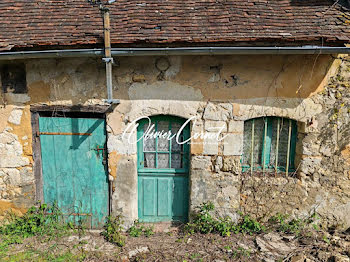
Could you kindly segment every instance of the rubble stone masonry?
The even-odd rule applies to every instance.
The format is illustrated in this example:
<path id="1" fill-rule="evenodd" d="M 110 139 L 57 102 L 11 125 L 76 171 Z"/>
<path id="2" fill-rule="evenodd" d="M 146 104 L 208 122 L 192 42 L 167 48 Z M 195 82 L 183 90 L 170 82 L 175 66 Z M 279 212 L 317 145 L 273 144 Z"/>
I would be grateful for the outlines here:
<path id="1" fill-rule="evenodd" d="M 277 212 L 288 213 L 298 217 L 307 216 L 314 212 L 319 213 L 326 225 L 346 228 L 350 227 L 350 171 L 350 61 L 348 57 L 321 55 L 281 55 L 241 56 L 128 57 L 116 58 L 117 62 L 113 69 L 114 96 L 122 102 L 106 115 L 108 138 L 107 142 L 109 175 L 112 181 L 112 212 L 124 214 L 126 223 L 130 223 L 137 218 L 137 147 L 121 137 L 127 125 L 139 117 L 162 114 L 178 116 L 184 118 L 197 117 L 195 123 L 191 123 L 191 133 L 210 132 L 216 127 L 224 127 L 222 135 L 226 137 L 220 143 L 198 138 L 191 141 L 190 189 L 190 210 L 205 201 L 213 201 L 219 215 L 227 215 L 236 220 L 239 210 L 261 218 L 267 218 Z M 33 173 L 32 134 L 30 106 L 43 104 L 56 105 L 101 105 L 106 95 L 104 66 L 98 59 L 78 59 L 26 60 L 28 94 L 1 93 L 0 100 L 0 210 L 2 214 L 9 209 L 22 213 L 35 202 L 35 181 Z M 276 176 L 256 174 L 242 174 L 241 161 L 243 146 L 244 120 L 263 116 L 278 116 L 296 120 L 298 124 L 298 136 L 296 152 L 296 172 L 287 176 L 283 173 Z M 136 132 L 130 135 L 136 138 Z"/>

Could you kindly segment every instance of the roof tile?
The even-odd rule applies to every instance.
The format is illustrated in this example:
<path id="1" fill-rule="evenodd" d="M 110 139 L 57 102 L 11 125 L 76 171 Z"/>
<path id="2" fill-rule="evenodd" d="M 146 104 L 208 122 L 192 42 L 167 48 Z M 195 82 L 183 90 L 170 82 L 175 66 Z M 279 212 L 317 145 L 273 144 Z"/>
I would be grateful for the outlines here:
<path id="1" fill-rule="evenodd" d="M 288 42 L 297 41 L 350 42 L 350 12 L 330 0 L 204 0 L 153 0 L 141 1 L 119 0 L 109 6 L 111 13 L 111 44 L 165 43 L 215 43 L 220 42 L 233 44 L 237 42 L 270 41 Z M 103 39 L 103 25 L 102 16 L 97 5 L 90 4 L 88 0 L 38 0 L 34 1 L 20 0 L 1 0 L 0 5 L 0 47 L 9 46 L 20 48 L 26 48 L 38 46 L 70 46 L 86 44 L 93 45 L 101 44 Z"/>

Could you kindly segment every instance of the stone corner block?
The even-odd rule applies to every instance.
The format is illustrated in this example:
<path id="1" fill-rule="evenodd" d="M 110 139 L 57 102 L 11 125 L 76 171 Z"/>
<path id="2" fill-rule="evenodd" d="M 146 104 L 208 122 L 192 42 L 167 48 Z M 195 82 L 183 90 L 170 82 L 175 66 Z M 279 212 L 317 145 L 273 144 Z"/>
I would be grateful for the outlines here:
<path id="1" fill-rule="evenodd" d="M 217 132 L 221 131 L 222 132 L 227 132 L 227 125 L 225 121 L 218 121 L 206 120 L 205 123 L 205 131 L 212 132 Z"/>
<path id="2" fill-rule="evenodd" d="M 209 133 L 209 132 L 207 133 L 212 135 L 211 136 L 204 138 L 203 149 L 203 154 L 208 155 L 216 155 L 218 154 L 219 144 L 218 146 L 218 141 L 216 137 L 217 134 L 215 133 Z"/>
<path id="3" fill-rule="evenodd" d="M 209 170 L 212 164 L 210 156 L 196 156 L 191 158 L 191 169 Z"/>
<path id="4" fill-rule="evenodd" d="M 231 133 L 243 133 L 244 131 L 244 121 L 240 121 L 232 120 L 230 122 L 229 120 L 228 128 L 228 132 Z"/>
<path id="5" fill-rule="evenodd" d="M 219 104 L 208 103 L 208 104 L 204 110 L 203 119 L 208 120 L 222 121 L 227 121 L 228 119 L 232 119 L 232 113 L 233 109 L 232 104 L 227 103 L 223 103 Z"/>
<path id="6" fill-rule="evenodd" d="M 203 146 L 204 142 L 203 139 L 192 139 L 190 149 L 192 155 L 199 155 L 203 154 Z"/>
<path id="7" fill-rule="evenodd" d="M 237 156 L 242 155 L 243 151 L 243 134 L 239 133 L 235 134 L 227 134 L 225 138 L 224 139 L 224 148 L 223 152 L 225 156 L 231 155 L 235 155 Z"/>

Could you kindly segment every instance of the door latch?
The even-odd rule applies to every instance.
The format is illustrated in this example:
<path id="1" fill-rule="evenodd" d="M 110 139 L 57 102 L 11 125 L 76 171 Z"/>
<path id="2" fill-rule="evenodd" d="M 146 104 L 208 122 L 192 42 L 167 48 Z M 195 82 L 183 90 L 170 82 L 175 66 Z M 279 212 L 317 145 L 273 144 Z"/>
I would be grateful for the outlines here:
<path id="1" fill-rule="evenodd" d="M 101 147 L 97 145 L 98 146 L 94 149 L 92 150 L 95 150 L 97 152 L 97 156 L 99 156 L 99 152 L 102 151 L 102 158 L 103 156 L 102 162 L 105 166 L 107 162 L 106 159 L 106 151 L 105 147 Z"/>

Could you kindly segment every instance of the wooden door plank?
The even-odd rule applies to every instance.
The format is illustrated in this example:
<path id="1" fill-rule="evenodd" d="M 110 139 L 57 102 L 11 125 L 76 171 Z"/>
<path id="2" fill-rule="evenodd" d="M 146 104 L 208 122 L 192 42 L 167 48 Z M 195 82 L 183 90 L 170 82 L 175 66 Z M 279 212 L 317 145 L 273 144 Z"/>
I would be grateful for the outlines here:
<path id="1" fill-rule="evenodd" d="M 72 161 L 75 163 L 74 168 L 74 172 L 73 181 L 75 196 L 75 211 L 78 213 L 84 213 L 91 214 L 90 199 L 91 192 L 90 188 L 90 168 L 88 159 L 86 153 L 90 150 L 89 145 L 89 139 L 82 139 L 78 136 L 72 136 L 70 137 L 72 148 Z M 86 130 L 88 127 L 88 123 L 89 119 L 82 119 L 76 118 L 71 120 L 72 130 Z M 75 222 L 79 224 L 84 224 L 89 222 L 89 216 L 75 216 Z"/>
<path id="2" fill-rule="evenodd" d="M 143 186 L 143 192 L 144 194 L 145 195 L 141 196 L 141 202 L 143 206 L 143 208 L 142 213 L 144 217 L 151 216 L 156 216 L 156 201 L 155 201 L 157 196 L 156 187 L 156 179 L 154 178 L 149 178 L 144 177 L 142 180 Z"/>
<path id="3" fill-rule="evenodd" d="M 43 150 L 43 153 L 41 157 L 42 159 L 43 181 L 43 192 L 44 196 L 43 198 L 46 203 L 50 203 L 52 204 L 57 197 L 57 191 L 55 175 L 56 170 L 54 160 L 53 154 L 48 152 L 47 148 L 52 148 L 53 151 L 54 149 L 54 143 L 52 135 L 51 137 L 47 136 L 48 137 L 42 137 L 41 140 L 41 146 Z"/>
<path id="4" fill-rule="evenodd" d="M 185 195 L 187 191 L 185 189 L 185 179 L 187 179 L 188 178 L 180 177 L 175 177 L 173 180 L 174 187 L 173 192 L 173 198 L 172 200 L 173 204 L 172 213 L 172 217 L 179 219 L 180 218 L 184 215 L 184 195 Z"/>
<path id="5" fill-rule="evenodd" d="M 170 218 L 171 216 L 171 203 L 172 205 L 171 197 L 169 200 L 169 194 L 172 190 L 172 179 L 170 178 L 165 177 L 161 178 L 157 178 L 157 199 L 154 199 L 154 201 L 157 201 L 157 207 L 158 205 L 157 212 L 157 216 Z"/>
<path id="6" fill-rule="evenodd" d="M 76 223 L 80 219 L 90 219 L 89 223 L 94 227 L 102 226 L 105 218 L 108 214 L 108 181 L 106 171 L 101 157 L 94 153 L 92 146 L 98 145 L 105 146 L 105 128 L 103 119 L 73 118 L 54 118 L 44 117 L 39 119 L 39 128 L 41 132 L 86 133 L 92 133 L 92 136 L 45 135 L 41 135 L 44 187 L 44 201 L 53 203 L 56 199 L 65 214 L 87 214 L 85 215 L 77 215 L 72 218 Z"/>
<path id="7" fill-rule="evenodd" d="M 106 167 L 102 164 L 103 158 L 103 153 L 107 154 L 107 152 L 100 151 L 98 152 L 94 150 L 98 145 L 101 148 L 106 148 L 106 135 L 105 124 L 102 119 L 93 119 L 89 126 L 94 126 L 95 130 L 93 136 L 89 137 L 90 149 L 89 153 L 87 155 L 88 158 L 91 159 L 90 164 L 91 191 L 92 193 L 90 197 L 93 216 L 93 224 L 100 224 L 104 217 L 108 214 L 109 210 L 109 193 L 107 172 Z"/>

